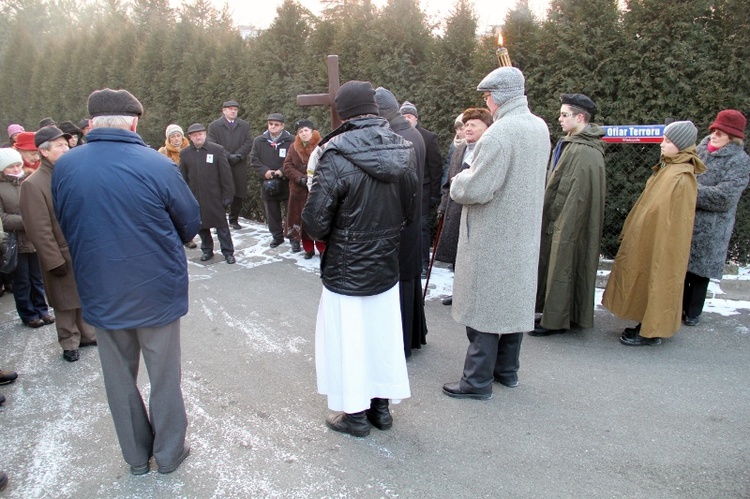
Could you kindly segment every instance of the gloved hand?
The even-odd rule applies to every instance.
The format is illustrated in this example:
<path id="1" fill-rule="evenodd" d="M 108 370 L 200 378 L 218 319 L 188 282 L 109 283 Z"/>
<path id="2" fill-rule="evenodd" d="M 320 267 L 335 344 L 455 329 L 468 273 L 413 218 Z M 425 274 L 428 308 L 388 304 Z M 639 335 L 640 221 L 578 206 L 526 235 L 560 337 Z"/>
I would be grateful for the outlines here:
<path id="1" fill-rule="evenodd" d="M 9 244 L 9 236 L 7 232 L 1 232 L 2 235 L 0 239 L 0 256 L 4 255 L 7 252 Z"/>
<path id="2" fill-rule="evenodd" d="M 224 199 L 222 203 L 222 204 L 225 209 L 229 209 L 231 205 L 232 201 L 232 199 Z"/>
<path id="3" fill-rule="evenodd" d="M 240 163 L 242 159 L 241 155 L 237 154 L 229 154 L 228 157 L 228 162 L 233 166 Z"/>
<path id="4" fill-rule="evenodd" d="M 66 275 L 67 273 L 67 264 L 66 262 L 61 265 L 50 270 L 50 272 L 54 275 L 58 277 L 62 277 Z"/>
<path id="5" fill-rule="evenodd" d="M 308 176 L 307 175 L 300 177 L 300 178 L 299 182 L 301 186 L 306 187 L 307 185 L 308 180 Z"/>

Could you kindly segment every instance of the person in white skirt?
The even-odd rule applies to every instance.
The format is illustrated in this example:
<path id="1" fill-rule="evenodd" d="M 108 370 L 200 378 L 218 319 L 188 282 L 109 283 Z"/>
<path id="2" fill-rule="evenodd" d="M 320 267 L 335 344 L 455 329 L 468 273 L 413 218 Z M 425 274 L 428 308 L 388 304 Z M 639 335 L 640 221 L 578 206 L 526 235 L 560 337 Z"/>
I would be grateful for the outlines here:
<path id="1" fill-rule="evenodd" d="M 313 239 L 326 241 L 326 250 L 321 260 L 321 277 L 324 285 L 318 311 L 315 350 L 318 392 L 327 396 L 329 408 L 337 412 L 326 417 L 326 424 L 333 430 L 360 437 L 368 436 L 371 425 L 381 430 L 391 429 L 393 419 L 389 409 L 389 400 L 396 403 L 410 396 L 402 333 L 399 296 L 399 273 L 398 260 L 401 226 L 415 218 L 417 185 L 416 158 L 412 145 L 392 131 L 384 118 L 378 116 L 375 92 L 370 82 L 350 81 L 341 86 L 335 97 L 336 111 L 345 122 L 327 137 L 316 167 L 308 199 L 302 214 L 303 228 Z"/>

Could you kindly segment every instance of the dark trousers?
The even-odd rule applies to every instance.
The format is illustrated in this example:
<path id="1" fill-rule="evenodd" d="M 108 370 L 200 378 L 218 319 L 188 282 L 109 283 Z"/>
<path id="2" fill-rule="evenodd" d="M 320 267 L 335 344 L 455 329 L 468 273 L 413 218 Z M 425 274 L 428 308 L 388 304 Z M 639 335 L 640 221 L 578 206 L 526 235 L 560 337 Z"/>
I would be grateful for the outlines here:
<path id="1" fill-rule="evenodd" d="M 23 322 L 28 322 L 40 318 L 49 314 L 49 310 L 46 302 L 41 270 L 37 254 L 35 253 L 18 253 L 18 261 L 17 266 L 13 274 L 13 293 L 18 314 Z"/>
<path id="2" fill-rule="evenodd" d="M 422 245 L 421 252 L 422 268 L 425 272 L 429 267 L 430 255 L 430 248 L 432 243 L 431 236 L 429 215 L 423 215 L 421 218 L 421 227 Z"/>
<path id="3" fill-rule="evenodd" d="M 284 217 L 282 215 L 282 205 L 285 209 L 288 200 L 286 199 L 281 200 L 272 199 L 268 200 L 264 200 L 264 204 L 268 227 L 271 234 L 276 241 L 283 241 L 284 237 L 283 224 Z"/>
<path id="4" fill-rule="evenodd" d="M 165 466 L 173 464 L 182 452 L 186 434 L 187 420 L 181 386 L 180 319 L 161 327 L 114 330 L 96 329 L 96 333 L 105 389 L 119 443 L 125 460 L 130 466 L 141 466 L 147 463 L 151 455 L 155 457 L 158 465 Z M 141 353 L 146 366 L 150 383 L 149 411 L 147 411 L 137 384 Z"/>
<path id="5" fill-rule="evenodd" d="M 216 229 L 221 251 L 224 256 L 233 255 L 234 251 L 232 238 L 228 226 L 218 227 Z M 214 245 L 213 238 L 210 229 L 200 229 L 198 233 L 201 239 L 201 249 L 203 253 L 213 253 Z"/>
<path id="6" fill-rule="evenodd" d="M 243 202 L 244 198 L 234 196 L 230 206 L 228 220 L 229 218 L 229 222 L 237 222 L 239 217 Z"/>
<path id="7" fill-rule="evenodd" d="M 707 290 L 710 280 L 709 278 L 700 276 L 687 271 L 684 284 L 683 297 L 683 313 L 688 317 L 696 317 L 701 315 L 705 302 Z"/>
<path id="8" fill-rule="evenodd" d="M 491 393 L 494 378 L 511 381 L 517 379 L 517 372 L 520 366 L 520 351 L 523 333 L 498 334 L 481 332 L 467 326 L 467 336 L 470 343 L 467 351 L 463 373 L 460 384 L 462 390 L 472 391 L 478 393 Z"/>

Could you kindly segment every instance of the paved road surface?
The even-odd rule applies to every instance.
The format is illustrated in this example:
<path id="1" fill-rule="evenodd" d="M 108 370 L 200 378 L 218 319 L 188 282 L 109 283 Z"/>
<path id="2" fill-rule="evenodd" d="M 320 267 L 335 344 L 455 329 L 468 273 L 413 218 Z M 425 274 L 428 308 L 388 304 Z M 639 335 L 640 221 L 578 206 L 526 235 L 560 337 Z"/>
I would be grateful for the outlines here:
<path id="1" fill-rule="evenodd" d="M 69 364 L 62 359 L 53 325 L 34 330 L 21 326 L 9 295 L 0 298 L 0 367 L 19 371 L 18 382 L 0 388 L 8 399 L 0 411 L 0 469 L 7 470 L 11 481 L 0 497 L 153 498 L 191 497 L 286 498 L 331 497 L 378 498 L 590 497 L 679 498 L 750 497 L 750 318 L 747 311 L 728 317 L 707 313 L 701 326 L 684 329 L 660 347 L 626 348 L 616 341 L 625 323 L 599 307 L 594 329 L 546 338 L 525 337 L 522 352 L 521 387 L 510 389 L 497 385 L 491 401 L 454 400 L 441 394 L 442 383 L 458 380 L 467 343 L 462 329 L 450 318 L 450 309 L 435 299 L 427 301 L 428 343 L 408 363 L 413 397 L 394 407 L 394 428 L 385 432 L 374 429 L 368 438 L 359 439 L 329 431 L 322 422 L 328 411 L 324 397 L 316 394 L 314 367 L 314 324 L 321 284 L 314 270 L 317 258 L 307 261 L 289 252 L 287 243 L 274 250 L 263 250 L 271 238 L 261 231 L 247 228 L 236 235 L 238 264 L 230 266 L 218 258 L 208 266 L 200 264 L 198 250 L 188 250 L 191 270 L 191 312 L 182 321 L 184 387 L 193 453 L 174 474 L 131 476 L 118 447 L 106 401 L 96 348 L 83 348 L 80 362 Z M 143 390 L 148 391 L 147 378 L 141 373 Z"/>

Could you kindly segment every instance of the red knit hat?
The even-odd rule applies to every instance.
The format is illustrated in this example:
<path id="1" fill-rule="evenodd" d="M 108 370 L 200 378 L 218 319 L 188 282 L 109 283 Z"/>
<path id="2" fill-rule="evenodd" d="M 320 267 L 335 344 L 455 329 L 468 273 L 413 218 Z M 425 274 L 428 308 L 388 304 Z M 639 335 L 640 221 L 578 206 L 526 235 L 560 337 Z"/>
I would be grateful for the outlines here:
<path id="1" fill-rule="evenodd" d="M 712 131 L 717 129 L 722 131 L 733 137 L 744 139 L 744 132 L 747 122 L 745 116 L 739 111 L 732 109 L 727 109 L 719 112 L 714 122 L 710 125 L 709 130 Z"/>
<path id="2" fill-rule="evenodd" d="M 34 151 L 38 150 L 35 144 L 35 132 L 20 132 L 16 137 L 16 142 L 14 146 L 16 150 Z"/>

